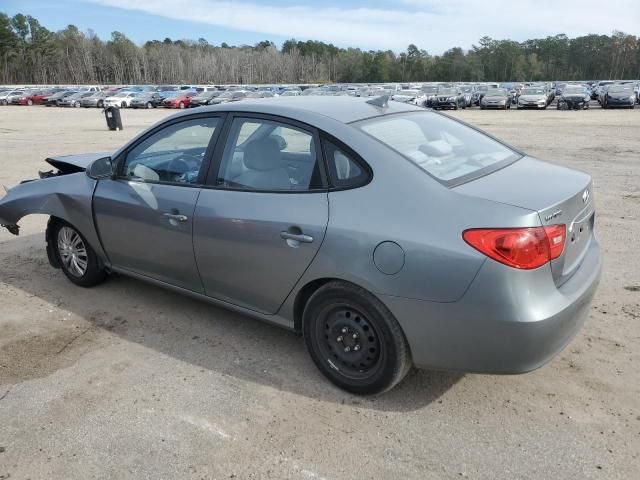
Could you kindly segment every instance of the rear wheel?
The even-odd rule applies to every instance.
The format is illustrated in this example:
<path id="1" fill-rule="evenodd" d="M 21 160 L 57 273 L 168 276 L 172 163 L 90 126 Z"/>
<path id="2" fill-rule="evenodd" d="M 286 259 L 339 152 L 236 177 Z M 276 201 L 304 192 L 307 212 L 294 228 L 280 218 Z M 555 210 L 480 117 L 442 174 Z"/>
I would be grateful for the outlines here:
<path id="1" fill-rule="evenodd" d="M 376 394 L 389 390 L 402 380 L 412 365 L 410 351 L 402 329 L 389 310 L 375 297 L 365 290 L 347 282 L 333 281 L 323 286 L 312 295 L 305 308 L 303 316 L 303 332 L 306 346 L 315 364 L 328 379 L 340 388 L 356 394 Z"/>
<path id="2" fill-rule="evenodd" d="M 55 243 L 55 250 L 59 264 L 64 273 L 70 281 L 79 286 L 86 287 L 90 287 L 98 284 L 105 280 L 107 274 L 104 268 L 99 261 L 97 256 L 81 234 L 74 227 L 67 223 L 62 221 L 55 223 L 52 237 Z"/>
<path id="3" fill-rule="evenodd" d="M 180 102 L 179 104 L 179 108 L 182 109 L 186 108 L 185 107 L 185 106 L 184 102 Z"/>

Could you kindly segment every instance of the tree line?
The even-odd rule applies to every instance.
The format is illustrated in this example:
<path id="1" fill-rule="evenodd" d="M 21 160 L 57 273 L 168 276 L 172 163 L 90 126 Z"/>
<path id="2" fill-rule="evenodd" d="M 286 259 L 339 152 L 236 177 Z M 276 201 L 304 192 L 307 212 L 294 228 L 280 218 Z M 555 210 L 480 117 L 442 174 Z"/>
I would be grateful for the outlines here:
<path id="1" fill-rule="evenodd" d="M 203 38 L 196 40 L 152 40 L 141 46 L 137 45 L 120 32 L 113 32 L 109 40 L 102 40 L 92 31 L 83 32 L 72 24 L 57 32 L 49 31 L 33 16 L 18 14 L 12 17 L 0 12 L 0 84 L 170 84 L 187 83 L 206 84 L 355 82 L 468 81 L 512 81 L 630 79 L 640 78 L 640 37 L 616 31 L 609 35 L 589 35 L 571 38 L 563 34 L 519 42 L 483 37 L 467 51 L 459 47 L 452 48 L 440 55 L 432 55 L 412 44 L 403 52 L 362 50 L 357 48 L 341 48 L 323 42 L 287 40 L 279 50 L 274 43 L 267 40 L 251 46 L 212 45 Z"/>

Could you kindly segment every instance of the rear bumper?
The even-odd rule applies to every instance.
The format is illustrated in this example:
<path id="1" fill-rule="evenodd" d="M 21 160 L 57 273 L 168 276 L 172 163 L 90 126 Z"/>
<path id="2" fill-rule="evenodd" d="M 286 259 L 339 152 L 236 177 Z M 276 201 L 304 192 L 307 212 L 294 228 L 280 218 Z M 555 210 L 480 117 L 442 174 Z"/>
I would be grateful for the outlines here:
<path id="1" fill-rule="evenodd" d="M 553 283 L 549 265 L 527 272 L 515 270 L 487 260 L 463 298 L 455 303 L 436 303 L 382 295 L 381 298 L 398 320 L 404 331 L 410 346 L 414 363 L 420 368 L 454 370 L 482 373 L 505 374 L 525 373 L 540 367 L 549 361 L 567 345 L 580 329 L 588 315 L 589 307 L 599 281 L 602 263 L 600 246 L 593 236 L 591 243 L 580 267 L 572 277 L 559 288 Z"/>

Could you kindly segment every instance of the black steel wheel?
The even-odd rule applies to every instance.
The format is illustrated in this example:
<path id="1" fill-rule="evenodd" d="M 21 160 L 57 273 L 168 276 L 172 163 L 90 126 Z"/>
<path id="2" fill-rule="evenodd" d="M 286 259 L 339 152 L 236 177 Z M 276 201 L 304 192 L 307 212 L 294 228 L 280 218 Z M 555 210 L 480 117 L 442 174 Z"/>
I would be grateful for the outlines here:
<path id="1" fill-rule="evenodd" d="M 313 294 L 307 303 L 303 316 L 303 332 L 307 348 L 315 364 L 327 378 L 342 389 L 358 394 L 376 394 L 389 390 L 403 379 L 411 366 L 411 358 L 408 345 L 401 327 L 391 313 L 375 296 L 363 289 L 347 282 L 334 281 L 326 284 Z"/>

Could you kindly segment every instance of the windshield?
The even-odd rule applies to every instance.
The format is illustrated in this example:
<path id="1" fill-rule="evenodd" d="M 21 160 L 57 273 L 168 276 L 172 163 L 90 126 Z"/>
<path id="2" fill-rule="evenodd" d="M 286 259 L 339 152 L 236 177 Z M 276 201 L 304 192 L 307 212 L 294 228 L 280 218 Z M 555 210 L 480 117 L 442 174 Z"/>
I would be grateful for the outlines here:
<path id="1" fill-rule="evenodd" d="M 582 87 L 568 87 L 564 89 L 564 94 L 583 94 L 584 92 L 584 88 Z"/>
<path id="2" fill-rule="evenodd" d="M 431 112 L 421 112 L 387 116 L 383 116 L 361 122 L 359 129 L 406 157 L 432 176 L 446 184 L 451 185 L 488 173 L 494 168 L 500 167 L 520 158 L 519 154 L 488 136 L 447 117 Z"/>
<path id="3" fill-rule="evenodd" d="M 454 89 L 448 88 L 441 88 L 438 90 L 438 94 L 447 95 L 452 95 L 456 94 L 456 91 Z"/>
<path id="4" fill-rule="evenodd" d="M 420 90 L 424 93 L 430 94 L 431 93 L 436 93 L 437 91 L 437 87 L 427 86 L 423 86 Z"/>
<path id="5" fill-rule="evenodd" d="M 223 98 L 232 98 L 233 94 L 233 92 L 224 92 L 218 97 Z"/>
<path id="6" fill-rule="evenodd" d="M 522 89 L 521 95 L 546 95 L 545 91 L 542 89 L 524 89 L 523 91 Z"/>
<path id="7" fill-rule="evenodd" d="M 626 85 L 613 85 L 608 88 L 608 92 L 613 93 L 620 93 L 627 92 L 632 93 L 632 89 L 630 86 Z"/>
<path id="8" fill-rule="evenodd" d="M 502 89 L 492 89 L 487 91 L 486 96 L 506 96 L 507 94 L 506 90 Z"/>

